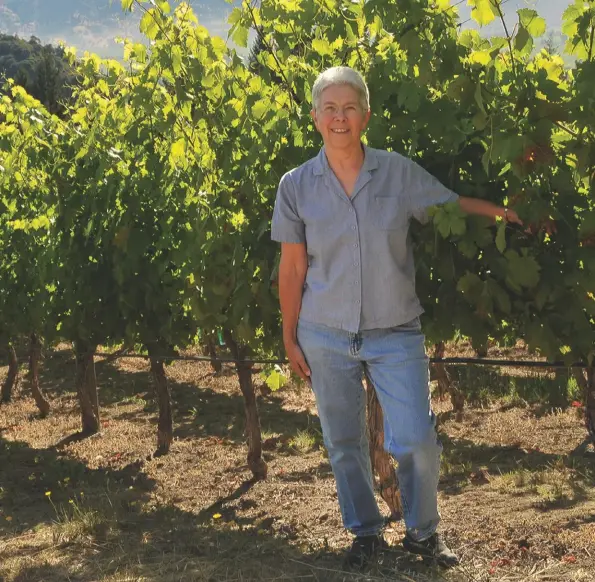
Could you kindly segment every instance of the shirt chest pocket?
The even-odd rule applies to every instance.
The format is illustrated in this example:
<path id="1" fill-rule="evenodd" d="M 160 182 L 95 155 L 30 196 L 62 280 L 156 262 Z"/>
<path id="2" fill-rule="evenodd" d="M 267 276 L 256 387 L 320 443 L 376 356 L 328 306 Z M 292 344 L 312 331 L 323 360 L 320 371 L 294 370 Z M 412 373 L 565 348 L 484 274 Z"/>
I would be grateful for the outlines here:
<path id="1" fill-rule="evenodd" d="M 403 228 L 407 223 L 409 219 L 408 211 L 404 200 L 399 196 L 374 196 L 371 212 L 371 219 L 374 226 L 381 230 L 397 230 Z"/>

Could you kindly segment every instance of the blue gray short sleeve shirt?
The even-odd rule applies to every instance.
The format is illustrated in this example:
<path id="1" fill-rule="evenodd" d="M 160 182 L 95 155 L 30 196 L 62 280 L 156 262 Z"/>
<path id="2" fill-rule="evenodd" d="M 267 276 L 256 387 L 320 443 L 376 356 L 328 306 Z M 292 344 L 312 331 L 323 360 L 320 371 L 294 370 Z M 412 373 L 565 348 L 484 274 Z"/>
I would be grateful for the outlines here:
<path id="1" fill-rule="evenodd" d="M 415 291 L 415 272 L 412 249 L 408 234 L 410 218 L 422 219 L 428 207 L 458 200 L 458 196 L 414 162 L 398 154 L 364 146 L 365 159 L 351 197 L 347 196 L 330 167 L 323 147 L 318 156 L 285 174 L 280 181 L 272 222 L 272 238 L 279 243 L 305 243 L 308 257 L 308 269 L 304 287 L 300 319 L 356 333 L 363 330 L 398 326 L 412 320 L 423 312 Z"/>

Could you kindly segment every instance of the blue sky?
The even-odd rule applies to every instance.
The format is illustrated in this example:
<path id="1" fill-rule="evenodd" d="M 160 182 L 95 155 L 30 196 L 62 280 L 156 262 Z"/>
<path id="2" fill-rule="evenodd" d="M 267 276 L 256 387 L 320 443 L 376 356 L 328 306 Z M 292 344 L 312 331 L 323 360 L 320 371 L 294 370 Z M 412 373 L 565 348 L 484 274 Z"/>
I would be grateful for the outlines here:
<path id="1" fill-rule="evenodd" d="M 38 36 L 44 42 L 55 42 L 62 40 L 82 51 L 89 50 L 104 56 L 120 57 L 122 48 L 112 40 L 117 36 L 134 36 L 138 34 L 136 16 L 122 14 L 120 0 L 0 0 L 0 32 L 19 35 L 27 38 L 32 35 Z M 515 20 L 516 9 L 526 7 L 533 8 L 546 18 L 549 28 L 559 31 L 562 13 L 571 0 L 505 0 L 504 8 L 508 19 L 512 24 Z M 225 37 L 227 29 L 227 18 L 233 7 L 224 0 L 190 0 L 200 20 L 212 33 Z M 463 1 L 458 7 L 462 21 L 468 20 L 471 8 Z M 500 23 L 495 23 L 486 28 L 485 33 L 491 35 L 500 34 Z M 476 26 L 472 21 L 463 25 L 467 27 Z M 454 4 L 460 0 L 450 0 Z"/>
<path id="2" fill-rule="evenodd" d="M 35 35 L 45 42 L 55 43 L 60 40 L 82 51 L 89 50 L 104 56 L 121 56 L 123 47 L 114 42 L 114 38 L 120 36 L 132 37 L 138 35 L 138 14 L 124 14 L 121 9 L 121 0 L 0 0 L 0 32 L 19 35 L 25 38 Z M 225 36 L 227 29 L 227 18 L 233 7 L 224 0 L 190 0 L 201 22 L 214 34 Z"/>

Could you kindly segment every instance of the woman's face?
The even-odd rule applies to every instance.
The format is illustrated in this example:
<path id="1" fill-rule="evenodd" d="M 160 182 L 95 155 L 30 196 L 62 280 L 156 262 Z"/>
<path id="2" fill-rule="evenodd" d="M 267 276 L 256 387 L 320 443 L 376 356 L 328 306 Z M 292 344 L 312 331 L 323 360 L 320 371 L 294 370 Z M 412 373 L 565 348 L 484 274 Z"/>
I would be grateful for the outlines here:
<path id="1" fill-rule="evenodd" d="M 350 85 L 333 85 L 326 88 L 322 93 L 318 109 L 313 109 L 312 114 L 316 127 L 322 136 L 325 146 L 334 149 L 349 149 L 353 147 L 360 147 L 360 137 L 366 127 L 370 117 L 370 111 L 363 112 L 357 92 Z"/>

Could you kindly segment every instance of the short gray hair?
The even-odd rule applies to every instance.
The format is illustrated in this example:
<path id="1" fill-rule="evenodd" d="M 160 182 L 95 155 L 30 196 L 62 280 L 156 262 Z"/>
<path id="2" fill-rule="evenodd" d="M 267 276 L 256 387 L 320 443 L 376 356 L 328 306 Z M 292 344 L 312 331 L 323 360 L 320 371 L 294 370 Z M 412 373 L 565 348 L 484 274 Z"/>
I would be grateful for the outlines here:
<path id="1" fill-rule="evenodd" d="M 321 96 L 324 90 L 331 86 L 338 85 L 347 85 L 353 88 L 358 95 L 359 102 L 364 112 L 369 111 L 370 107 L 369 91 L 366 82 L 360 73 L 349 67 L 341 66 L 330 68 L 324 71 L 317 77 L 312 90 L 312 105 L 315 110 L 319 110 Z"/>

